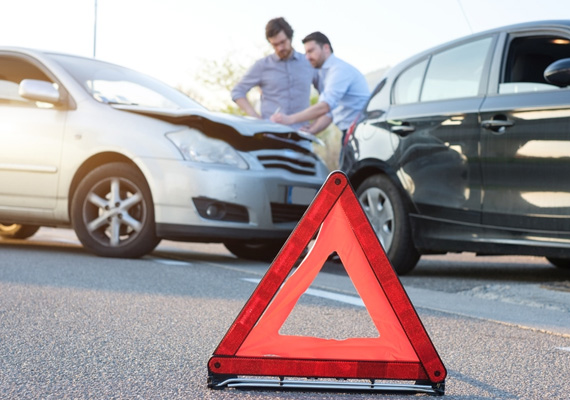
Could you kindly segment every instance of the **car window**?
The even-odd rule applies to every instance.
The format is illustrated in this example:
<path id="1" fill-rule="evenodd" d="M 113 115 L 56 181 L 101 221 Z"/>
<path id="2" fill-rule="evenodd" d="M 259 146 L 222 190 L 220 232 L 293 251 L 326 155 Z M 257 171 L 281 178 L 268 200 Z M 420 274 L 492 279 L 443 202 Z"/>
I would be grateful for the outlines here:
<path id="1" fill-rule="evenodd" d="M 368 112 L 376 110 L 380 110 L 386 107 L 386 101 L 384 101 L 382 96 L 384 87 L 386 83 L 386 79 L 383 79 L 376 87 L 372 93 L 368 104 L 365 110 Z"/>
<path id="2" fill-rule="evenodd" d="M 421 87 L 425 72 L 428 60 L 426 59 L 409 68 L 399 75 L 394 87 L 393 98 L 393 102 L 396 104 L 404 104 L 418 102 L 419 100 Z"/>
<path id="3" fill-rule="evenodd" d="M 51 80 L 38 68 L 32 64 L 22 59 L 8 56 L 0 56 L 0 103 L 5 104 L 27 107 L 46 107 L 46 103 L 36 102 L 25 99 L 19 95 L 19 85 L 22 80 L 27 79 L 33 79 L 51 82 Z"/>
<path id="4" fill-rule="evenodd" d="M 499 85 L 499 93 L 503 94 L 541 91 L 550 90 L 558 90 L 557 86 L 549 84 L 544 77 L 544 70 L 553 62 L 565 58 L 570 58 L 570 40 L 557 36 L 543 35 L 545 36 L 535 36 L 515 37 L 510 41 L 502 81 Z"/>
<path id="5" fill-rule="evenodd" d="M 69 74 L 84 87 L 84 89 L 98 101 L 109 104 L 135 105 L 146 107 L 174 109 L 205 109 L 199 103 L 175 89 L 151 77 L 130 69 L 116 65 L 92 59 L 58 54 L 49 55 L 66 69 Z"/>
<path id="6" fill-rule="evenodd" d="M 482 39 L 458 46 L 434 55 L 430 62 L 421 94 L 421 101 L 428 101 L 450 99 L 477 96 L 479 92 L 481 81 L 492 41 L 492 36 Z"/>

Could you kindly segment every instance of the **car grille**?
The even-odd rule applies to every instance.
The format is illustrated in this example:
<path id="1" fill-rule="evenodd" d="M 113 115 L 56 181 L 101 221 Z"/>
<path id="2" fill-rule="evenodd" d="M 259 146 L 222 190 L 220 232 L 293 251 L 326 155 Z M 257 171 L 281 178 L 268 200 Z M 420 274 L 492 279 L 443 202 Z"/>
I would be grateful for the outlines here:
<path id="1" fill-rule="evenodd" d="M 306 210 L 308 206 L 306 205 L 287 204 L 279 203 L 271 203 L 271 209 L 272 219 L 273 223 L 296 222 L 300 220 Z"/>
<path id="2" fill-rule="evenodd" d="M 282 151 L 278 154 L 269 152 L 258 153 L 257 158 L 265 169 L 277 169 L 289 171 L 295 174 L 311 176 L 316 175 L 316 160 L 311 157 L 294 152 L 289 152 L 284 155 Z"/>

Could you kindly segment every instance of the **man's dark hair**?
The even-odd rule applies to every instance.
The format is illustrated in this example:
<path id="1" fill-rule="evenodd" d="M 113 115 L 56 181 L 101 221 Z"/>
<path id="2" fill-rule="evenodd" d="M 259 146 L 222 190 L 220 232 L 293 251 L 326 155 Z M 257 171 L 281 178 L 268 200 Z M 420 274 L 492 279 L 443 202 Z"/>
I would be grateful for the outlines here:
<path id="1" fill-rule="evenodd" d="M 318 31 L 316 31 L 306 36 L 302 41 L 303 44 L 310 41 L 314 41 L 322 47 L 323 45 L 328 44 L 332 54 L 333 50 L 332 46 L 326 35 Z"/>
<path id="2" fill-rule="evenodd" d="M 284 18 L 280 17 L 279 18 L 275 18 L 269 21 L 266 26 L 266 38 L 268 39 L 277 35 L 282 31 L 284 32 L 288 39 L 292 39 L 293 34 L 293 30 Z"/>

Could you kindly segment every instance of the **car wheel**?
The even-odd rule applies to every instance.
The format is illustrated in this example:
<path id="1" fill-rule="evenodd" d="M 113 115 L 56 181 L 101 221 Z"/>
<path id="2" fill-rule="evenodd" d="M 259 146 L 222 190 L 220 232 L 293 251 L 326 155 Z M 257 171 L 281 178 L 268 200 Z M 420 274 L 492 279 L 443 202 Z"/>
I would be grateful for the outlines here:
<path id="1" fill-rule="evenodd" d="M 417 263 L 420 256 L 413 243 L 407 207 L 397 187 L 385 175 L 375 175 L 366 179 L 359 187 L 357 191 L 357 196 L 393 267 L 399 275 L 403 275 L 411 271 Z"/>
<path id="2" fill-rule="evenodd" d="M 11 224 L 6 224 L 0 223 L 0 237 L 15 239 L 26 239 L 34 235 L 40 228 L 40 226 L 33 225 Z"/>
<path id="3" fill-rule="evenodd" d="M 79 239 L 86 248 L 99 256 L 110 257 L 133 258 L 142 256 L 152 251 L 160 241 L 155 234 L 154 209 L 151 194 L 145 179 L 137 169 L 130 165 L 123 163 L 110 163 L 99 167 L 90 172 L 80 183 L 73 197 L 72 208 L 72 224 Z"/>
<path id="4" fill-rule="evenodd" d="M 562 258 L 556 258 L 546 257 L 549 262 L 555 266 L 562 269 L 570 269 L 570 259 Z"/>
<path id="5" fill-rule="evenodd" d="M 230 241 L 224 242 L 225 247 L 236 256 L 240 258 L 257 261 L 271 262 L 279 252 L 285 241 L 283 240 L 276 240 L 255 242 L 247 241 L 234 240 Z"/>

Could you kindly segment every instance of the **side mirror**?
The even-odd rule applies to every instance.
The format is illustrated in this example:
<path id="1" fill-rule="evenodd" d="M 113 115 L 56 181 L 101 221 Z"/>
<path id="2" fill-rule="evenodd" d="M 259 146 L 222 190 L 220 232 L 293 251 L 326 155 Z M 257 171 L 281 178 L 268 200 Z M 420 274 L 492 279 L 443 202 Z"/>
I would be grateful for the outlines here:
<path id="1" fill-rule="evenodd" d="M 19 89 L 19 95 L 24 98 L 29 100 L 43 102 L 53 104 L 55 105 L 59 103 L 61 99 L 60 92 L 52 83 L 45 81 L 29 79 L 25 79 L 20 82 Z"/>
<path id="2" fill-rule="evenodd" d="M 561 59 L 554 62 L 547 67 L 544 72 L 544 77 L 546 81 L 554 85 L 561 87 L 565 87 L 570 85 L 570 58 L 564 58 L 566 59 Z"/>

